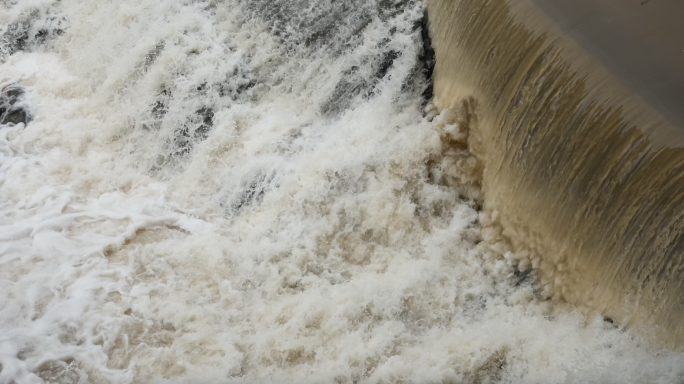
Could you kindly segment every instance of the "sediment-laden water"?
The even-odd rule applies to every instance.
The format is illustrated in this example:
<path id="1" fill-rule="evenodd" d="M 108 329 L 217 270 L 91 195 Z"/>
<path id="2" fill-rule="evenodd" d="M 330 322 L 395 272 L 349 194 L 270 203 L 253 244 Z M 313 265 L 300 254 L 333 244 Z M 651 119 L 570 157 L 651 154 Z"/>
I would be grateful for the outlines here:
<path id="1" fill-rule="evenodd" d="M 121 0 L 116 2 L 76 0 L 25 0 L 0 2 L 0 89 L 0 383 L 626 383 L 679 383 L 684 376 L 684 355 L 651 349 L 638 337 L 592 311 L 554 301 L 535 281 L 535 273 L 519 265 L 499 227 L 480 207 L 481 164 L 468 152 L 467 140 L 473 116 L 469 109 L 441 114 L 430 105 L 432 64 L 422 2 L 394 0 L 350 1 L 227 0 L 223 1 Z"/>

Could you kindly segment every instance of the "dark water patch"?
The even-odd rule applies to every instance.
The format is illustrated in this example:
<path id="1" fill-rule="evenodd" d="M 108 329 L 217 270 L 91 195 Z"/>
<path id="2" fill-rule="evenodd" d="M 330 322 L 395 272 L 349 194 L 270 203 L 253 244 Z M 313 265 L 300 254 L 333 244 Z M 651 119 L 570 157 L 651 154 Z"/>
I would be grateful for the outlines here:
<path id="1" fill-rule="evenodd" d="M 521 270 L 515 269 L 514 272 L 514 276 L 516 280 L 515 286 L 519 286 L 525 283 L 528 283 L 534 280 L 534 278 L 533 269 L 529 269 Z"/>
<path id="2" fill-rule="evenodd" d="M 195 113 L 200 122 L 200 124 L 195 131 L 195 138 L 199 140 L 205 140 L 208 136 L 209 130 L 213 127 L 213 123 L 214 113 L 213 109 L 207 107 L 203 107 L 198 110 Z"/>
<path id="3" fill-rule="evenodd" d="M 261 171 L 259 171 L 245 178 L 241 186 L 234 192 L 226 198 L 226 202 L 220 204 L 226 209 L 228 214 L 237 216 L 245 209 L 250 206 L 255 206 L 261 203 L 267 192 L 273 187 L 272 183 L 274 179 L 274 174 Z"/>
<path id="4" fill-rule="evenodd" d="M 40 48 L 48 45 L 59 36 L 63 34 L 67 24 L 67 20 L 59 14 L 55 4 L 46 8 L 36 9 L 19 17 L 0 29 L 0 61 L 4 61 L 9 56 L 17 52 L 24 51 L 34 51 Z"/>
<path id="5" fill-rule="evenodd" d="M 265 193 L 265 190 L 262 185 L 265 179 L 265 175 L 261 175 L 250 182 L 243 190 L 239 192 L 237 197 L 233 203 L 231 204 L 231 208 L 234 213 L 238 213 L 245 207 L 249 205 L 253 202 L 259 202 L 263 197 Z"/>
<path id="6" fill-rule="evenodd" d="M 168 88 L 164 87 L 159 91 L 154 100 L 149 106 L 149 117 L 140 123 L 143 130 L 153 130 L 157 131 L 161 129 L 163 120 L 169 111 L 169 104 L 172 98 L 172 93 Z"/>
<path id="7" fill-rule="evenodd" d="M 326 115 L 336 115 L 349 108 L 356 97 L 368 90 L 369 84 L 365 77 L 360 72 L 361 68 L 358 66 L 354 66 L 344 72 L 342 78 L 338 83 L 326 102 L 321 105 L 321 112 Z"/>
<path id="8" fill-rule="evenodd" d="M 155 47 L 150 50 L 145 57 L 142 66 L 142 72 L 146 72 L 149 67 L 155 63 L 157 59 L 165 49 L 166 43 L 163 41 L 161 41 L 155 45 Z"/>
<path id="9" fill-rule="evenodd" d="M 432 40 L 429 31 L 428 21 L 429 21 L 427 8 L 418 24 L 416 22 L 416 26 L 420 31 L 422 46 L 421 52 L 418 58 L 421 68 L 421 72 L 424 82 L 424 88 L 421 94 L 424 101 L 424 105 L 432 100 L 434 92 L 433 79 L 433 75 L 436 63 L 436 58 L 434 49 L 432 45 Z"/>
<path id="10" fill-rule="evenodd" d="M 390 69 L 393 65 L 396 59 L 401 58 L 401 53 L 395 50 L 390 50 L 383 53 L 378 63 L 376 64 L 377 68 L 375 72 L 373 77 L 377 80 L 381 80 L 386 76 Z"/>
<path id="11" fill-rule="evenodd" d="M 26 91 L 22 86 L 15 84 L 4 87 L 0 93 L 0 125 L 10 124 L 14 125 L 22 123 L 27 125 L 32 119 L 32 117 L 26 97 Z"/>
<path id="12" fill-rule="evenodd" d="M 164 117 L 167 113 L 169 108 L 168 104 L 172 96 L 171 93 L 168 89 L 163 89 L 160 93 L 152 107 L 152 116 L 156 119 L 160 119 Z"/>
<path id="13" fill-rule="evenodd" d="M 234 102 L 244 102 L 257 101 L 259 97 L 258 86 L 259 82 L 255 74 L 249 71 L 247 63 L 246 64 L 235 67 L 231 73 L 226 74 L 225 79 L 210 86 L 211 90 L 215 90 L 219 98 L 227 98 Z M 203 86 L 206 88 L 206 84 Z"/>
<path id="14" fill-rule="evenodd" d="M 256 79 L 243 76 L 237 77 L 237 72 L 235 76 L 224 82 L 217 84 L 218 92 L 220 97 L 227 97 L 234 101 L 238 101 L 242 99 L 251 99 L 255 96 L 253 92 L 251 92 L 258 83 Z"/>
<path id="15" fill-rule="evenodd" d="M 171 105 L 174 100 L 174 93 L 166 86 L 158 94 L 155 100 L 149 107 L 149 118 L 141 124 L 141 129 L 159 131 L 165 123 L 175 128 L 170 143 L 169 153 L 157 157 L 164 159 L 159 166 L 174 158 L 178 159 L 188 154 L 196 143 L 206 140 L 214 124 L 215 108 L 209 104 L 201 105 L 191 113 L 184 115 L 170 114 Z M 218 99 L 215 97 L 207 97 L 208 87 L 205 83 L 197 87 L 196 92 L 191 97 L 196 100 L 207 100 Z"/>
<path id="16" fill-rule="evenodd" d="M 174 137 L 175 150 L 173 154 L 174 157 L 183 156 L 190 152 L 194 144 L 206 140 L 213 125 L 214 111 L 212 107 L 204 106 L 194 112 L 183 125 L 176 130 Z"/>

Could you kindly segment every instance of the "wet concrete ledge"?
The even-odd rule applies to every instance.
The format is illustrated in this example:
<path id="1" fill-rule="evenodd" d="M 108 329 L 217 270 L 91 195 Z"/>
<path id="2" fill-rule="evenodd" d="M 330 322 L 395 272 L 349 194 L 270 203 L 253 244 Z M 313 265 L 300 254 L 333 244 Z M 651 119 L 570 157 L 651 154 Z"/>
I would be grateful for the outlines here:
<path id="1" fill-rule="evenodd" d="M 533 0 L 533 2 L 557 24 L 566 36 L 570 37 L 628 87 L 638 92 L 645 100 L 679 127 L 684 129 L 684 1 L 678 0 Z"/>

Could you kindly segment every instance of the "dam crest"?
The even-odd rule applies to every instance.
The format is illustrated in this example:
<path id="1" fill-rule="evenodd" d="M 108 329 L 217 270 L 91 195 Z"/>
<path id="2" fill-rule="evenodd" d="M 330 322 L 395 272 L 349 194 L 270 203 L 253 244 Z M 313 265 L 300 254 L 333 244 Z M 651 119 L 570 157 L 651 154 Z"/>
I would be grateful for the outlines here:
<path id="1" fill-rule="evenodd" d="M 656 87 L 644 88 L 613 67 L 614 62 L 600 60 L 600 47 L 583 43 L 581 26 L 560 22 L 547 12 L 558 1 L 520 1 L 430 0 L 428 7 L 432 40 L 437 60 L 434 76 L 435 103 L 438 108 L 457 110 L 468 104 L 476 113 L 468 145 L 483 164 L 483 205 L 501 225 L 520 256 L 521 269 L 534 267 L 546 291 L 573 304 L 586 305 L 617 321 L 620 326 L 633 328 L 671 348 L 681 348 L 684 340 L 684 301 L 682 293 L 684 277 L 684 137 L 676 107 L 681 100 L 668 96 Z M 573 32 L 563 26 L 580 28 Z M 625 2 L 623 8 L 634 6 Z"/>

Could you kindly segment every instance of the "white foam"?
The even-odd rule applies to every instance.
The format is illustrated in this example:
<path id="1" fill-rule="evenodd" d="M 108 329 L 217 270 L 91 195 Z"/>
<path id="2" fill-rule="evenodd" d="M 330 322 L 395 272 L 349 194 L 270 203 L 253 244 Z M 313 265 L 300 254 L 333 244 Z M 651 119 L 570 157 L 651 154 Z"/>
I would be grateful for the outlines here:
<path id="1" fill-rule="evenodd" d="M 387 21 L 372 19 L 355 45 L 343 54 L 296 46 L 288 51 L 269 31 L 269 22 L 245 17 L 240 4 L 140 0 L 111 3 L 64 0 L 57 7 L 69 26 L 52 44 L 10 56 L 0 67 L 0 80 L 23 84 L 30 94 L 36 119 L 27 126 L 0 128 L 0 337 L 0 382 L 254 382 L 292 383 L 325 382 L 545 382 L 675 382 L 684 374 L 683 355 L 649 350 L 634 334 L 613 327 L 595 315 L 540 299 L 530 283 L 518 284 L 495 228 L 481 228 L 487 217 L 458 195 L 469 193 L 457 183 L 470 180 L 465 151 L 447 151 L 440 138 L 455 131 L 439 117 L 430 123 L 420 113 L 420 99 L 401 90 L 419 48 L 412 23 L 419 9 Z M 398 31 L 390 44 L 403 52 L 369 98 L 357 97 L 339 117 L 319 112 L 349 67 L 360 66 L 384 49 L 380 43 L 393 25 Z M 205 105 L 214 109 L 213 126 L 205 140 L 194 139 L 186 154 L 173 157 L 179 127 Z M 196 88 L 221 82 L 234 89 L 254 78 L 257 84 L 232 98 Z M 0 18 L 10 21 L 53 2 L 35 2 L 9 7 Z M 151 111 L 165 89 L 172 90 L 164 117 L 155 117 Z M 190 137 L 200 123 L 188 123 Z"/>

